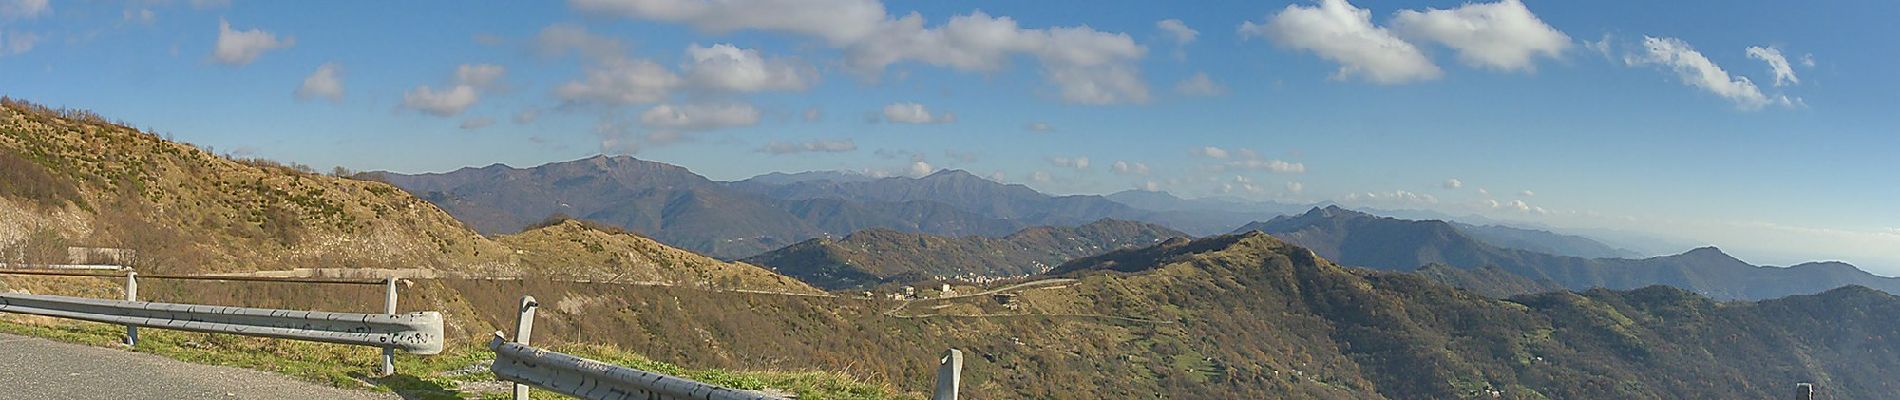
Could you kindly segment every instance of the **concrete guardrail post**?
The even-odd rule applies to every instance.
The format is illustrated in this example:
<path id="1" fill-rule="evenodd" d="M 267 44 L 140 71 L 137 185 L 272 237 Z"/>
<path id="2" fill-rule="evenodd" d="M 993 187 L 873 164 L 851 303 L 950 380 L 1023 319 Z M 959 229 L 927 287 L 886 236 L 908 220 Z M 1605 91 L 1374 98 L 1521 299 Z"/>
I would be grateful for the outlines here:
<path id="1" fill-rule="evenodd" d="M 960 376 L 963 360 L 961 352 L 956 349 L 949 349 L 941 360 L 937 375 L 936 386 L 933 396 L 933 400 L 957 400 L 958 392 L 960 385 Z"/>
<path id="2" fill-rule="evenodd" d="M 126 272 L 125 290 L 125 301 L 138 301 L 137 297 L 138 289 L 136 278 L 137 274 L 135 271 L 128 268 Z M 138 341 L 139 329 L 137 325 L 126 325 L 126 337 L 124 343 L 128 346 L 136 346 Z"/>
<path id="3" fill-rule="evenodd" d="M 539 304 L 533 296 L 524 296 L 520 303 L 514 342 L 524 345 L 529 344 L 535 311 Z M 529 400 L 529 386 L 521 383 L 513 383 L 513 400 Z"/>
<path id="4" fill-rule="evenodd" d="M 397 303 L 398 299 L 396 286 L 398 279 L 394 277 L 390 277 L 385 280 L 386 296 L 385 301 L 384 314 L 396 314 L 397 310 Z M 394 365 L 393 360 L 395 352 L 395 348 L 383 348 L 382 353 L 381 376 L 390 376 L 394 374 Z"/>

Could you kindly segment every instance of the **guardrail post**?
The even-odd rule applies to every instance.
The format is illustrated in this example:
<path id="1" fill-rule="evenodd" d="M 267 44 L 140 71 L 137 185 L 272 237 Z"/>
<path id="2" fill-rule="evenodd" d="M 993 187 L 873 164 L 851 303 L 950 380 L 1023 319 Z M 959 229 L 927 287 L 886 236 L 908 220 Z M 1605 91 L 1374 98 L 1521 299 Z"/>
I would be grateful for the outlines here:
<path id="1" fill-rule="evenodd" d="M 521 300 L 515 334 L 514 342 L 528 346 L 531 335 L 534 316 L 538 303 L 533 296 L 524 296 Z M 513 400 L 529 400 L 529 386 L 521 383 L 513 383 Z"/>
<path id="2" fill-rule="evenodd" d="M 957 400 L 960 384 L 960 375 L 962 367 L 962 353 L 956 349 L 949 349 L 940 361 L 935 390 L 933 394 L 933 400 Z"/>
<path id="3" fill-rule="evenodd" d="M 136 279 L 137 273 L 133 270 L 128 268 L 126 272 L 125 291 L 125 301 L 138 301 L 137 296 L 138 288 Z M 126 337 L 124 343 L 128 346 L 136 346 L 138 340 L 139 330 L 137 326 L 133 325 L 126 325 Z"/>
<path id="4" fill-rule="evenodd" d="M 386 292 L 384 314 L 396 314 L 397 310 L 397 288 L 396 284 L 398 279 L 394 277 L 386 278 L 385 284 Z M 381 376 L 390 376 L 394 374 L 394 366 L 393 361 L 395 350 L 394 348 L 384 348 L 382 353 Z"/>

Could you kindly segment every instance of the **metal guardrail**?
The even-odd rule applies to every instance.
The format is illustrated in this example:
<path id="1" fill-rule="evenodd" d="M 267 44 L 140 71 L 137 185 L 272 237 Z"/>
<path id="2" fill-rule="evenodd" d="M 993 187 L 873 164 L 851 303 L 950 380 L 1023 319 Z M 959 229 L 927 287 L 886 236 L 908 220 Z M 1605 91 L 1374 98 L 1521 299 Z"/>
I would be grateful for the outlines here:
<path id="1" fill-rule="evenodd" d="M 490 368 L 497 378 L 514 383 L 514 400 L 527 400 L 530 386 L 588 400 L 780 400 L 784 398 L 752 391 L 727 388 L 663 374 L 618 366 L 584 358 L 528 346 L 538 302 L 531 296 L 523 296 L 517 321 L 515 341 L 508 341 L 501 332 L 496 332 L 487 347 L 497 355 Z M 962 353 L 951 348 L 940 361 L 934 400 L 956 400 L 962 366 Z"/>
<path id="2" fill-rule="evenodd" d="M 383 349 L 380 372 L 384 377 L 394 373 L 394 351 L 400 349 L 412 354 L 427 355 L 440 353 L 444 348 L 444 320 L 439 312 L 396 313 L 398 279 L 357 280 L 177 275 L 143 275 L 149 279 L 384 285 L 386 290 L 383 314 L 361 314 L 146 302 L 137 301 L 139 273 L 128 269 L 123 274 L 125 301 L 58 296 L 21 294 L 0 294 L 0 312 L 22 313 L 126 325 L 125 345 L 137 346 L 140 326 L 209 333 L 220 333 L 378 347 Z M 117 278 L 121 276 L 56 270 L 10 270 L 0 270 L 0 275 L 91 277 Z"/>
<path id="3" fill-rule="evenodd" d="M 0 294 L 0 312 L 31 314 L 106 323 L 208 333 L 223 333 L 399 349 L 415 354 L 438 354 L 444 349 L 442 316 L 436 312 L 420 312 L 401 315 L 337 313 L 96 299 L 61 296 L 21 294 Z"/>

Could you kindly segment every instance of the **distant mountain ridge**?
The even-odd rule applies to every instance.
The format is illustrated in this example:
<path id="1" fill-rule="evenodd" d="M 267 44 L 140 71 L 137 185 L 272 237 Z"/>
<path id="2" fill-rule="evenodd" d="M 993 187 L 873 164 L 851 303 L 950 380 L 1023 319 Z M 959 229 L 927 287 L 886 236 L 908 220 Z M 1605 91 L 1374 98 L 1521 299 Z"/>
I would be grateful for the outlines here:
<path id="1" fill-rule="evenodd" d="M 1000 238 L 979 236 L 949 237 L 875 229 L 862 231 L 837 239 L 823 238 L 813 239 L 742 260 L 748 263 L 764 266 L 785 275 L 797 277 L 825 289 L 838 289 L 868 287 L 890 282 L 905 283 L 938 277 L 973 276 L 1003 277 L 1039 274 L 1070 259 L 1102 253 L 1126 247 L 1146 247 L 1170 238 L 1185 238 L 1186 234 L 1157 225 L 1128 221 L 1105 219 L 1075 227 L 1031 227 Z"/>
<path id="2" fill-rule="evenodd" d="M 1417 221 L 1380 217 L 1336 207 L 1315 208 L 1306 213 L 1247 225 L 1241 231 L 1258 230 L 1310 249 L 1327 258 L 1349 265 L 1392 270 L 1412 270 L 1434 262 L 1463 268 L 1493 266 L 1535 280 L 1549 280 L 1578 291 L 1591 288 L 1630 289 L 1659 284 L 1673 286 L 1718 299 L 1766 299 L 1798 294 L 1811 294 L 1849 285 L 1859 285 L 1900 294 L 1900 279 L 1879 277 L 1841 263 L 1816 264 L 1785 268 L 1755 266 L 1732 257 L 1711 246 L 1676 255 L 1639 259 L 1565 257 L 1489 245 L 1440 220 Z"/>

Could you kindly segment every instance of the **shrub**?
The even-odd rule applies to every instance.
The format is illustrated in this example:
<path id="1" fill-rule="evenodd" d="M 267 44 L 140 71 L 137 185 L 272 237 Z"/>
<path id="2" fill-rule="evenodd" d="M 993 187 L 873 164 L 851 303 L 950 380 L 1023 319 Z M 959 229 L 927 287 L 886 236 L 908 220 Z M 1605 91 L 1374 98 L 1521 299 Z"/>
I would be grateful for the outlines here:
<path id="1" fill-rule="evenodd" d="M 84 203 L 77 188 L 70 180 L 62 179 L 43 166 L 26 159 L 10 151 L 0 149 L 0 196 L 4 196 L 22 199 L 42 206 L 57 207 L 70 203 L 75 204 Z"/>

